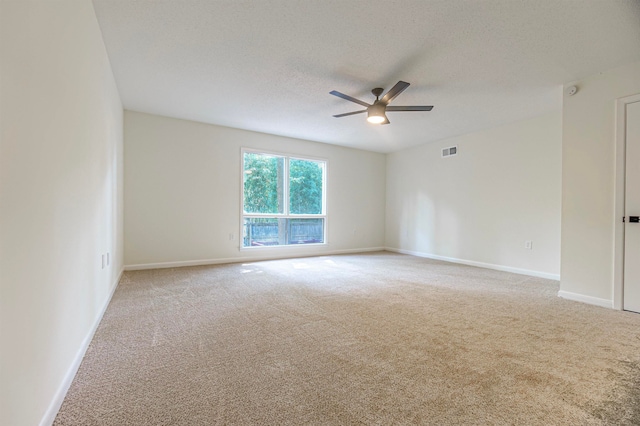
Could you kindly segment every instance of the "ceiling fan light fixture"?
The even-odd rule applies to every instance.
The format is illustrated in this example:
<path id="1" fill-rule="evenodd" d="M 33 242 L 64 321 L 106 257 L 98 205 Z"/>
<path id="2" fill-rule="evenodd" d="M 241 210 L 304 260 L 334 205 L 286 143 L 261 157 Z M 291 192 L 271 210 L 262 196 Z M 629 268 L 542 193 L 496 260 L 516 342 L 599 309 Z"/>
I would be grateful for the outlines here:
<path id="1" fill-rule="evenodd" d="M 376 103 L 367 109 L 367 121 L 374 124 L 380 124 L 386 120 L 385 113 L 385 106 L 381 104 Z"/>
<path id="2" fill-rule="evenodd" d="M 383 116 L 375 115 L 369 115 L 369 117 L 367 119 L 368 122 L 375 124 L 379 124 L 383 122 L 384 121 L 384 117 Z"/>
<path id="3" fill-rule="evenodd" d="M 392 101 L 411 84 L 403 81 L 398 81 L 381 99 L 380 96 L 383 92 L 383 88 L 373 88 L 372 93 L 377 99 L 371 104 L 334 90 L 328 93 L 343 99 L 360 105 L 367 108 L 355 111 L 334 115 L 332 117 L 339 118 L 363 113 L 367 112 L 367 121 L 373 124 L 379 124 L 386 125 L 390 123 L 386 115 L 386 111 L 431 111 L 434 106 L 387 106 Z"/>

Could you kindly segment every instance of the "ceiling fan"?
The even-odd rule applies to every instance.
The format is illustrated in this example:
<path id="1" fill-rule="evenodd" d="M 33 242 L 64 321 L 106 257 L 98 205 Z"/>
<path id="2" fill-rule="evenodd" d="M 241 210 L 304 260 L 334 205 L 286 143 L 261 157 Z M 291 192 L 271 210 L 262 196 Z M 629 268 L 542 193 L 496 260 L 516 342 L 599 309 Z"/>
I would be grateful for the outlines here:
<path id="1" fill-rule="evenodd" d="M 367 121 L 376 124 L 389 124 L 390 122 L 386 116 L 385 112 L 390 111 L 431 111 L 434 106 L 389 106 L 389 103 L 407 88 L 410 84 L 403 81 L 398 81 L 381 99 L 380 96 L 384 89 L 382 88 L 374 88 L 372 92 L 376 99 L 372 105 L 334 90 L 330 94 L 366 107 L 366 109 L 352 112 L 335 115 L 332 116 L 338 118 L 366 112 L 368 116 Z"/>

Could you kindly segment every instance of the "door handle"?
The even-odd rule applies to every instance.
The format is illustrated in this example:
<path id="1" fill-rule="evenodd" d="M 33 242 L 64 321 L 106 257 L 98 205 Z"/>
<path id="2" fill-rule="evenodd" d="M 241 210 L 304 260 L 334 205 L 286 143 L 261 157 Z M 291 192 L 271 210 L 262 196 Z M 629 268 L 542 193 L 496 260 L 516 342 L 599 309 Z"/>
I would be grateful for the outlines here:
<path id="1" fill-rule="evenodd" d="M 640 223 L 640 216 L 629 216 L 629 223 Z"/>

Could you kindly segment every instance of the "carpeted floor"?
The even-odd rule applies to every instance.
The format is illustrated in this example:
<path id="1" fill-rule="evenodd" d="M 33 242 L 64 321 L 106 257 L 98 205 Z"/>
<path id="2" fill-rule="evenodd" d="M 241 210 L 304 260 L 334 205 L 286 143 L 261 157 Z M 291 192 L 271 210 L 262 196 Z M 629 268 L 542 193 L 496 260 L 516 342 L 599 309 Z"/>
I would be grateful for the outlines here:
<path id="1" fill-rule="evenodd" d="M 334 256 L 226 265 L 126 272 L 102 321 L 56 419 L 55 425 L 350 424 L 542 424 L 640 424 L 640 315 L 571 302 L 557 297 L 558 282 L 385 252 L 371 254 Z"/>

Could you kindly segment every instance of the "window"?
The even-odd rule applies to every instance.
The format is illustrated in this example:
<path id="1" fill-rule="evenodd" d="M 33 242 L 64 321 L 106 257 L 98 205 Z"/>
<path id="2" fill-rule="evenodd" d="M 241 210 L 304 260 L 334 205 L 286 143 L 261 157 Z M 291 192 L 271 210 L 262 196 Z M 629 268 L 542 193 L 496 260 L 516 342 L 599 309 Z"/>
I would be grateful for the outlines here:
<path id="1" fill-rule="evenodd" d="M 243 247 L 253 247 L 310 244 L 320 244 L 325 242 L 326 211 L 325 196 L 326 162 L 317 160 L 243 150 L 243 218 Z"/>

